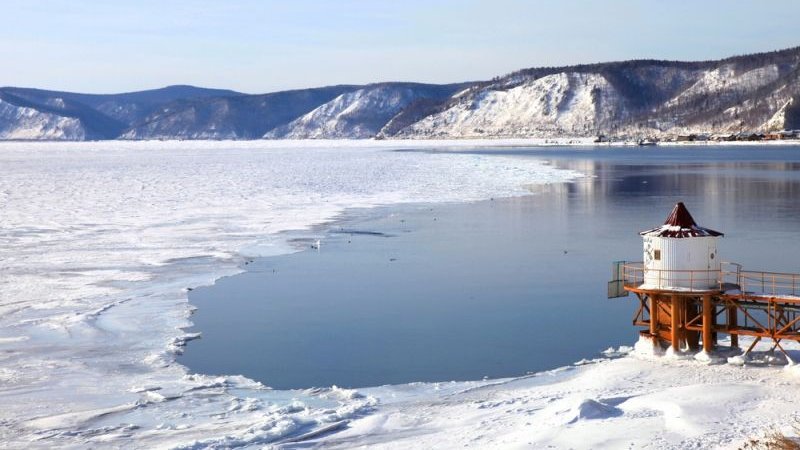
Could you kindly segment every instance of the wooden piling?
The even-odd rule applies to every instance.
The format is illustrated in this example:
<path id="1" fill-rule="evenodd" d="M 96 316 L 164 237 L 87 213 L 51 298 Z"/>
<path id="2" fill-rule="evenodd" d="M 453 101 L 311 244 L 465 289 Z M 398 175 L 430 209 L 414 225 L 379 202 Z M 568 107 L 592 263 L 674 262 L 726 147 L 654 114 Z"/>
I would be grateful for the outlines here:
<path id="1" fill-rule="evenodd" d="M 696 298 L 682 296 L 681 301 L 682 317 L 681 322 L 682 335 L 684 342 L 683 348 L 687 348 L 693 351 L 698 351 L 700 347 L 701 331 L 693 330 L 688 329 L 688 324 L 690 320 L 700 314 L 702 305 L 699 297 L 695 299 Z"/>
<path id="2" fill-rule="evenodd" d="M 738 333 L 730 332 L 737 329 L 738 325 L 738 312 L 736 306 L 732 305 L 726 305 L 726 309 L 728 330 L 730 334 L 731 347 L 735 348 L 739 348 L 738 337 Z"/>
<path id="3" fill-rule="evenodd" d="M 705 294 L 702 298 L 702 312 L 703 316 L 702 323 L 702 332 L 703 350 L 706 352 L 711 352 L 714 346 L 713 337 L 713 328 L 714 312 L 711 295 Z"/>
<path id="4" fill-rule="evenodd" d="M 680 297 L 676 294 L 671 295 L 671 342 L 673 351 L 676 352 L 680 351 L 680 344 L 681 340 L 680 325 L 681 310 L 680 305 Z"/>
<path id="5" fill-rule="evenodd" d="M 652 336 L 656 336 L 658 333 L 658 297 L 655 293 L 649 296 L 650 322 L 649 332 Z"/>

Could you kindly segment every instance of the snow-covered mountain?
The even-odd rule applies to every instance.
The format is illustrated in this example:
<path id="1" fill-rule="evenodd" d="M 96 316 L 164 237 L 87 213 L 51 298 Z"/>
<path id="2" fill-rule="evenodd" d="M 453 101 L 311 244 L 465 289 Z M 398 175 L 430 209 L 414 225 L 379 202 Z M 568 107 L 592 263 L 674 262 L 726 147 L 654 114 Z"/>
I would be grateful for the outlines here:
<path id="1" fill-rule="evenodd" d="M 452 105 L 442 111 L 428 116 L 400 131 L 398 136 L 429 137 L 464 137 L 547 136 L 582 135 L 594 133 L 596 129 L 606 128 L 626 116 L 626 101 L 610 82 L 599 74 L 566 72 L 549 75 L 539 78 L 531 78 L 511 87 L 502 86 L 479 89 L 454 101 Z"/>
<path id="2" fill-rule="evenodd" d="M 355 86 L 343 85 L 311 89 L 293 90 L 261 95 L 218 96 L 211 98 L 198 98 L 180 99 L 163 104 L 125 131 L 120 137 L 124 139 L 168 139 L 172 138 L 185 139 L 258 139 L 271 129 L 285 124 L 342 94 L 354 90 Z"/>
<path id="3" fill-rule="evenodd" d="M 1 139 L 79 140 L 115 139 L 132 125 L 141 121 L 156 108 L 161 105 L 181 99 L 195 99 L 222 96 L 233 98 L 244 94 L 228 90 L 198 88 L 191 86 L 170 86 L 160 89 L 118 94 L 85 94 L 25 88 L 8 87 L 0 88 L 0 98 L 4 103 L 4 111 L 0 119 Z"/>
<path id="4" fill-rule="evenodd" d="M 0 139 L 36 139 L 59 140 L 84 140 L 87 134 L 79 119 L 61 115 L 51 112 L 41 111 L 31 107 L 16 105 L 4 100 L 0 95 Z"/>
<path id="5" fill-rule="evenodd" d="M 651 136 L 702 133 L 750 132 L 800 128 L 800 47 L 780 51 L 734 57 L 716 61 L 686 62 L 643 60 L 548 68 L 525 69 L 488 81 L 443 85 L 408 83 L 384 83 L 361 86 L 346 85 L 254 95 L 177 85 L 159 90 L 109 95 L 95 95 L 0 87 L 0 139 L 259 139 L 349 138 L 565 137 L 598 135 Z"/>
<path id="6" fill-rule="evenodd" d="M 783 51 L 730 58 L 725 60 L 692 63 L 660 61 L 632 61 L 568 67 L 524 70 L 473 88 L 454 97 L 426 116 L 393 133 L 398 137 L 533 137 L 611 135 L 656 135 L 750 131 L 762 131 L 800 127 L 795 110 L 799 105 L 793 98 L 800 96 L 800 47 Z"/>
<path id="7" fill-rule="evenodd" d="M 319 138 L 342 139 L 358 139 L 375 137 L 387 123 L 404 109 L 416 101 L 427 100 L 444 101 L 458 89 L 460 85 L 447 85 L 443 86 L 407 83 L 383 83 L 383 84 L 371 85 L 344 93 L 285 125 L 280 126 L 265 134 L 264 138 L 277 139 L 283 138 L 300 139 Z"/>

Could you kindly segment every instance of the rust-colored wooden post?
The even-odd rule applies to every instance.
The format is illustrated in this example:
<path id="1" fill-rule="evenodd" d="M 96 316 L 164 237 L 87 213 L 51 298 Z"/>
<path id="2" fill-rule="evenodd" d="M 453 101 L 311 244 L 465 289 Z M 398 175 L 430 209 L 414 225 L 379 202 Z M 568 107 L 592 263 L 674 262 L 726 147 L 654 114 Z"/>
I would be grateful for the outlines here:
<path id="1" fill-rule="evenodd" d="M 649 295 L 650 319 L 650 324 L 649 331 L 652 336 L 656 336 L 658 331 L 658 299 L 656 294 Z"/>
<path id="2" fill-rule="evenodd" d="M 712 325 L 714 313 L 712 305 L 711 294 L 704 294 L 702 300 L 702 312 L 703 316 L 702 323 L 702 330 L 703 350 L 706 352 L 711 352 L 714 346 L 713 339 L 713 330 Z"/>
<path id="3" fill-rule="evenodd" d="M 711 323 L 712 327 L 712 343 L 715 348 L 717 345 L 718 340 L 717 325 L 717 309 L 716 311 L 717 298 L 712 295 L 712 319 Z"/>
<path id="4" fill-rule="evenodd" d="M 695 318 L 701 311 L 702 303 L 699 298 L 691 297 L 693 298 L 682 297 L 681 299 L 682 319 L 681 317 L 682 336 L 686 347 L 693 351 L 697 351 L 699 348 L 701 333 L 697 331 L 689 331 L 686 326 L 690 320 Z"/>
<path id="5" fill-rule="evenodd" d="M 736 329 L 738 326 L 738 315 L 737 308 L 732 305 L 726 305 L 727 311 L 727 323 L 729 332 Z M 739 348 L 738 338 L 738 334 L 731 333 L 730 336 L 731 343 L 731 347 L 735 348 Z"/>
<path id="6" fill-rule="evenodd" d="M 680 306 L 680 298 L 676 293 L 671 296 L 671 342 L 673 351 L 678 352 L 680 348 L 681 335 L 680 330 L 680 319 L 681 315 Z"/>

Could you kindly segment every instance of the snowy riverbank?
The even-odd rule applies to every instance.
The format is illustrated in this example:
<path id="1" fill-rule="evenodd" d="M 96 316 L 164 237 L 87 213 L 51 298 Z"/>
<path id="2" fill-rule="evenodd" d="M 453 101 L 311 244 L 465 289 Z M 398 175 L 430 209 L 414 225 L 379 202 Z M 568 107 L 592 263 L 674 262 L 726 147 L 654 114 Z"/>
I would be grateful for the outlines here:
<path id="1" fill-rule="evenodd" d="M 607 349 L 605 358 L 581 362 L 576 365 L 517 379 L 505 380 L 452 393 L 437 394 L 434 386 L 385 387 L 363 392 L 390 399 L 369 415 L 352 422 L 349 430 L 315 441 L 329 448 L 351 448 L 359 446 L 386 448 L 648 448 L 657 449 L 714 448 L 737 449 L 749 438 L 760 438 L 773 429 L 791 433 L 798 418 L 797 405 L 800 400 L 796 387 L 800 382 L 800 375 L 794 366 L 784 368 L 762 364 L 742 366 L 737 362 L 708 365 L 691 357 L 655 357 L 636 349 Z M 400 391 L 400 400 L 392 402 L 394 391 Z M 410 395 L 407 391 L 422 392 L 426 389 L 433 392 Z M 757 348 L 766 351 L 770 345 L 764 344 Z M 793 345 L 795 355 L 800 347 Z"/>

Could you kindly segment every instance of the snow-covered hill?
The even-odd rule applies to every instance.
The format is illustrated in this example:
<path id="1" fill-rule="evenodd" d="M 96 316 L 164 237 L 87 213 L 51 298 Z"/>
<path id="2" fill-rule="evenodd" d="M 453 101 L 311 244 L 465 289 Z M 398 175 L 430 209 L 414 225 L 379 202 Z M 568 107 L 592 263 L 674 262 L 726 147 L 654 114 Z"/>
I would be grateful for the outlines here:
<path id="1" fill-rule="evenodd" d="M 124 132 L 120 138 L 140 140 L 159 139 L 259 139 L 268 131 L 276 127 L 287 123 L 342 94 L 354 90 L 355 86 L 344 85 L 319 88 L 285 91 L 261 95 L 244 95 L 203 98 L 181 99 L 163 104 Z"/>
<path id="2" fill-rule="evenodd" d="M 458 87 L 397 83 L 386 83 L 377 85 L 371 85 L 343 94 L 285 125 L 280 126 L 265 134 L 264 138 L 275 139 L 285 138 L 298 139 L 354 139 L 373 138 L 395 116 L 413 102 L 423 99 L 443 100 L 453 93 Z"/>
<path id="3" fill-rule="evenodd" d="M 658 61 L 633 61 L 558 68 L 529 69 L 471 88 L 423 118 L 395 132 L 395 136 L 415 138 L 444 137 L 532 137 L 587 136 L 600 134 L 633 136 L 752 131 L 765 131 L 800 127 L 792 108 L 794 98 L 800 96 L 800 48 L 785 51 L 731 58 L 725 60 L 693 63 Z"/>
<path id="4" fill-rule="evenodd" d="M 492 80 L 448 85 L 408 83 L 384 83 L 362 86 L 346 85 L 251 95 L 179 85 L 159 90 L 110 95 L 93 95 L 14 88 L 0 88 L 0 97 L 46 124 L 38 127 L 8 112 L 0 118 L 1 139 L 22 136 L 31 139 L 191 139 L 424 138 L 529 138 L 586 137 L 600 134 L 632 137 L 704 133 L 760 132 L 800 127 L 800 51 L 800 47 L 780 51 L 734 57 L 716 61 L 688 62 L 643 60 L 560 67 L 524 69 Z M 57 131 L 77 123 L 85 129 L 84 134 Z"/>
<path id="5" fill-rule="evenodd" d="M 78 119 L 47 112 L 40 111 L 35 108 L 15 105 L 0 98 L 0 139 L 13 140 L 17 139 L 22 140 L 43 139 L 52 140 L 83 140 L 86 136 L 86 131 Z"/>
<path id="6" fill-rule="evenodd" d="M 220 95 L 232 98 L 243 94 L 232 91 L 200 88 L 189 86 L 170 86 L 159 89 L 118 94 L 85 94 L 25 88 L 8 87 L 0 88 L 0 98 L 10 107 L 24 109 L 26 117 L 39 117 L 38 121 L 19 121 L 14 113 L 0 117 L 0 128 L 5 129 L 5 139 L 16 139 L 21 138 L 35 140 L 94 140 L 119 138 L 125 129 L 139 122 L 158 106 L 181 99 L 207 98 Z"/>
<path id="7" fill-rule="evenodd" d="M 530 78 L 511 88 L 504 89 L 493 86 L 460 98 L 450 108 L 422 119 L 401 131 L 398 136 L 423 137 L 485 137 L 526 136 L 533 137 L 593 135 L 599 129 L 604 129 L 626 116 L 626 101 L 601 74 L 565 72 L 537 78 Z"/>

